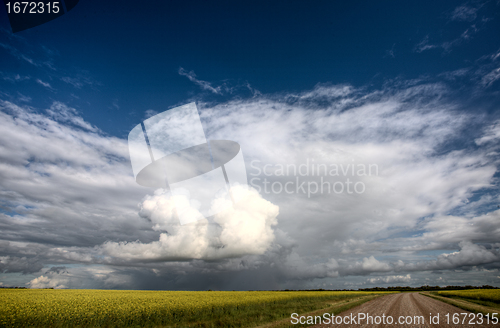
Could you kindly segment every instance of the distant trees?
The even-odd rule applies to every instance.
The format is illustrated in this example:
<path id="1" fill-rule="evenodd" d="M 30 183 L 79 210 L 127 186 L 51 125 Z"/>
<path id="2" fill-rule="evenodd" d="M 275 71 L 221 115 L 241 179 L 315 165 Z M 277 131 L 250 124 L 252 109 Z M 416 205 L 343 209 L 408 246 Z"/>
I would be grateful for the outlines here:
<path id="1" fill-rule="evenodd" d="M 430 291 L 449 290 L 457 290 L 480 289 L 499 289 L 498 287 L 490 286 L 491 285 L 475 286 L 468 285 L 464 286 L 431 286 L 425 285 L 418 287 L 402 286 L 380 287 L 374 287 L 370 288 L 358 289 L 357 291 Z M 286 289 L 284 290 L 272 290 L 275 291 L 288 291 L 292 292 L 299 291 L 356 291 L 353 289 L 320 289 L 298 290 L 294 290 Z"/>
<path id="2" fill-rule="evenodd" d="M 400 286 L 392 287 L 375 287 L 371 288 L 359 289 L 361 291 L 426 291 L 447 290 L 456 290 L 479 289 L 498 289 L 498 287 L 490 286 L 491 285 L 475 286 L 468 285 L 464 286 L 432 286 L 424 285 L 426 286 L 414 287 L 410 287 L 408 286 L 404 287 Z"/>

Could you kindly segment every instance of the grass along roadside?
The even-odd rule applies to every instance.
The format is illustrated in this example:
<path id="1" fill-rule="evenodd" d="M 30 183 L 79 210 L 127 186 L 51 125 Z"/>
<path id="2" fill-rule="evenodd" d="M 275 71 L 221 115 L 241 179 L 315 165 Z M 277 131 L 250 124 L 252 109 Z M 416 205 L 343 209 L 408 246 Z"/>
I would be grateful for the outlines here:
<path id="1" fill-rule="evenodd" d="M 321 309 L 310 312 L 304 313 L 300 313 L 296 311 L 291 312 L 290 315 L 293 313 L 297 313 L 301 316 L 321 316 L 326 313 L 337 315 L 343 312 L 379 297 L 384 295 L 388 293 L 381 293 L 379 294 L 369 295 L 341 301 L 333 301 L 325 302 L 326 307 Z M 294 327 L 307 327 L 315 324 L 295 324 L 295 325 L 291 323 L 291 317 L 288 318 L 274 322 L 269 323 L 264 325 L 258 326 L 258 328 L 271 328 Z"/>
<path id="2" fill-rule="evenodd" d="M 447 297 L 439 295 L 435 292 L 421 292 L 420 294 L 425 296 L 430 297 L 443 302 L 473 313 L 482 313 L 483 315 L 495 313 L 500 313 L 500 305 L 498 304 L 495 306 L 488 306 L 483 304 L 479 304 L 469 299 L 463 298 L 458 297 L 460 296 L 447 296 Z"/>

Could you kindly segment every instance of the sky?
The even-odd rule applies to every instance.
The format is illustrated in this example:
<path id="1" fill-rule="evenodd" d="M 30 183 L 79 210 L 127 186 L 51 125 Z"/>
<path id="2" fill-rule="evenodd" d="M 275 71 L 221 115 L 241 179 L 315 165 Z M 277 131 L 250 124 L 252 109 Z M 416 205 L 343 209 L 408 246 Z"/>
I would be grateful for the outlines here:
<path id="1" fill-rule="evenodd" d="M 307 2 L 301 1 L 152 1 L 146 2 L 81 0 L 72 10 L 50 22 L 13 34 L 3 6 L 0 10 L 0 286 L 76 288 L 196 290 L 353 289 L 372 287 L 438 285 L 500 285 L 500 201 L 498 169 L 500 158 L 500 1 Z M 237 141 L 241 147 L 250 189 L 232 191 L 244 200 L 214 218 L 181 226 L 172 215 L 172 200 L 166 190 L 142 187 L 134 179 L 127 140 L 130 130 L 151 116 L 196 101 L 206 139 Z"/>

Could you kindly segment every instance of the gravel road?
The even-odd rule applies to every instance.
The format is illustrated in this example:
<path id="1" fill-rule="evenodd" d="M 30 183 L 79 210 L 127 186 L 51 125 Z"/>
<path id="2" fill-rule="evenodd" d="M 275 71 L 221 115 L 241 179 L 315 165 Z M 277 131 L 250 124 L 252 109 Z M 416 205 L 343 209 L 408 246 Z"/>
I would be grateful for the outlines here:
<path id="1" fill-rule="evenodd" d="M 313 327 L 354 327 L 358 328 L 365 327 L 413 327 L 457 327 L 462 328 L 495 327 L 500 328 L 500 324 L 486 323 L 486 317 L 482 318 L 484 323 L 480 324 L 479 316 L 437 300 L 415 293 L 401 293 L 399 294 L 392 294 L 380 297 L 356 307 L 337 315 L 334 319 L 340 320 L 340 317 L 345 320 L 343 324 L 326 324 L 323 320 L 321 325 L 316 325 Z M 455 313 L 467 313 L 467 319 L 462 323 L 464 316 L 460 314 L 458 324 L 454 324 L 452 320 Z M 439 320 L 439 323 L 430 324 L 430 314 L 435 320 Z M 372 321 L 368 318 L 363 318 L 363 315 L 372 317 Z M 449 323 L 447 323 L 447 314 L 449 314 Z M 393 319 L 391 325 L 389 315 Z M 475 324 L 470 324 L 469 322 L 475 322 Z M 354 317 L 354 322 L 350 320 Z M 435 317 L 439 314 L 439 318 Z M 398 320 L 402 320 L 401 324 Z"/>

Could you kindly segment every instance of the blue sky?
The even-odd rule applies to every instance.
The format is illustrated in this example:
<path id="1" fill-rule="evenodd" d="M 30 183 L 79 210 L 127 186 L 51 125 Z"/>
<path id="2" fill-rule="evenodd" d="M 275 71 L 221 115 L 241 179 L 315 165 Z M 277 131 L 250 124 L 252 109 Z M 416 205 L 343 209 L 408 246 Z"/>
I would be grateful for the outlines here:
<path id="1" fill-rule="evenodd" d="M 6 12 L 0 9 L 0 95 L 4 134 L 0 140 L 1 174 L 0 280 L 5 285 L 107 288 L 152 288 L 148 281 L 162 288 L 177 289 L 356 288 L 385 284 L 487 284 L 500 286 L 498 162 L 500 130 L 500 3 L 496 1 L 341 2 L 317 1 L 312 4 L 301 1 L 175 2 L 81 1 L 74 9 L 53 21 L 15 34 L 11 32 Z M 162 242 L 164 232 L 151 228 L 159 214 L 146 208 L 147 201 L 162 203 L 159 195 L 134 184 L 125 140 L 131 129 L 147 117 L 196 100 L 207 137 L 239 141 L 244 154 L 249 178 L 258 177 L 253 187 L 263 187 L 264 177 L 273 182 L 295 181 L 293 177 L 255 175 L 252 163 L 277 169 L 279 164 L 299 165 L 314 157 L 320 163 L 353 162 L 378 164 L 381 175 L 362 179 L 368 189 L 364 195 L 286 195 L 260 190 L 259 203 L 270 212 L 278 206 L 277 226 L 269 223 L 264 253 L 250 251 L 216 259 L 186 255 L 189 260 L 178 262 L 171 255 L 177 245 Z M 159 248 L 157 256 L 141 262 L 141 249 Z"/>
<path id="2" fill-rule="evenodd" d="M 6 51 L 2 52 L 3 74 L 30 75 L 35 69 L 40 80 L 49 82 L 58 98 L 79 107 L 85 118 L 110 134 L 125 136 L 129 127 L 148 109 L 160 111 L 200 93 L 199 88 L 177 72 L 180 67 L 193 72 L 201 79 L 219 85 L 225 82 L 233 87 L 248 84 L 263 93 L 294 92 L 312 88 L 319 83 L 346 83 L 359 87 L 377 88 L 393 78 L 416 79 L 424 76 L 439 79 L 438 74 L 478 66 L 482 56 L 496 52 L 500 46 L 497 33 L 500 28 L 497 4 L 493 1 L 482 3 L 470 2 L 462 14 L 455 2 L 415 2 L 409 3 L 367 2 L 337 3 L 329 1 L 318 2 L 313 6 L 300 1 L 248 2 L 210 4 L 202 2 L 170 3 L 158 1 L 139 8 L 134 2 L 108 2 L 97 5 L 84 0 L 72 11 L 58 19 L 19 34 L 24 40 L 17 47 L 30 46 L 24 50 L 37 62 L 48 62 L 57 67 L 56 71 L 43 64 L 37 69 L 28 63 L 21 63 Z M 82 85 L 79 90 L 60 80 L 65 76 L 77 77 Z M 249 96 L 250 92 L 243 87 L 235 93 L 214 98 L 219 101 L 239 95 Z M 462 79 L 453 86 L 457 88 L 471 87 L 470 79 Z M 1 11 L 3 28 L 9 30 L 6 12 Z M 86 99 L 87 105 L 74 99 L 70 94 L 80 95 Z M 16 86 L 6 84 L 4 88 L 15 90 Z M 30 96 L 47 91 L 42 89 Z"/>

